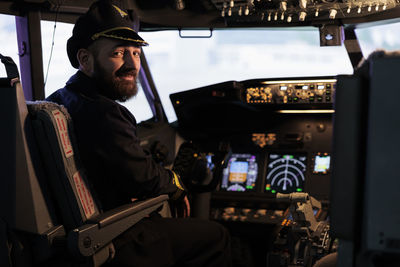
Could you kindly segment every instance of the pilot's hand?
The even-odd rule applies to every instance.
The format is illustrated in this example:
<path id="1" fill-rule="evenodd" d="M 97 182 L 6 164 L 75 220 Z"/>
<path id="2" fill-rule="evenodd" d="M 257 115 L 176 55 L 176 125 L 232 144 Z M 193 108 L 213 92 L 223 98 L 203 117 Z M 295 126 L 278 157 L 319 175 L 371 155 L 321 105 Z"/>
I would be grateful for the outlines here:
<path id="1" fill-rule="evenodd" d="M 207 165 L 207 161 L 204 153 L 201 153 L 199 147 L 190 142 L 184 142 L 180 147 L 177 156 L 176 156 L 172 170 L 180 176 L 185 187 L 190 192 L 194 186 L 201 184 L 209 175 L 209 171 Z"/>
<path id="2" fill-rule="evenodd" d="M 173 217 L 184 218 L 190 217 L 190 204 L 188 199 L 186 195 L 183 199 L 176 201 L 174 201 L 170 202 L 171 210 L 173 214 Z"/>
<path id="3" fill-rule="evenodd" d="M 181 218 L 185 218 L 190 217 L 190 204 L 188 199 L 186 195 L 180 203 L 176 203 L 176 216 Z"/>
<path id="4" fill-rule="evenodd" d="M 188 199 L 187 196 L 185 196 L 183 201 L 184 203 L 184 216 L 182 217 L 190 217 L 190 204 Z"/>

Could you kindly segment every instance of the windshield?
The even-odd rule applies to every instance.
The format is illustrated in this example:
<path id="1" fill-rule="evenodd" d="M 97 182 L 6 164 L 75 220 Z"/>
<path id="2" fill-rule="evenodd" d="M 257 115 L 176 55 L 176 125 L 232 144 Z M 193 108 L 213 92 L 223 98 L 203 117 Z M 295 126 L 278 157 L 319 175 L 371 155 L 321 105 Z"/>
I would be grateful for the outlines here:
<path id="1" fill-rule="evenodd" d="M 309 30 L 296 29 L 272 30 L 218 30 L 214 31 L 211 38 L 180 38 L 177 31 L 172 31 L 141 33 L 141 36 L 151 44 L 144 49 L 152 74 L 169 121 L 176 121 L 176 116 L 169 98 L 169 94 L 181 91 L 230 80 L 242 80 L 260 78 L 327 76 L 341 74 L 350 74 L 354 71 L 344 46 L 338 47 L 319 47 L 319 32 L 317 28 Z"/>
<path id="2" fill-rule="evenodd" d="M 145 47 L 144 51 L 169 121 L 175 121 L 176 117 L 169 98 L 169 94 L 180 91 L 229 80 L 241 80 L 257 78 L 269 78 L 351 74 L 352 67 L 344 47 L 319 47 L 319 35 L 317 27 L 310 30 L 297 29 L 239 30 L 222 30 L 214 31 L 211 39 L 181 39 L 177 31 L 151 32 L 139 33 L 142 37 L 150 43 L 150 47 Z M 54 30 L 54 22 L 42 22 L 42 33 L 43 63 L 44 77 L 48 76 L 45 88 L 47 96 L 57 89 L 64 86 L 65 82 L 76 70 L 71 67 L 65 51 L 66 41 L 72 33 L 72 24 L 57 23 L 51 65 L 49 61 Z M 384 25 L 365 26 L 356 30 L 365 58 L 373 51 L 380 48 L 391 50 L 400 49 L 400 23 L 393 23 Z M 8 42 L 3 42 L 0 53 L 11 56 L 19 66 L 16 32 L 14 16 L 0 15 L 0 38 Z M 126 104 L 139 121 L 150 118 L 153 114 L 141 89 L 138 96 Z M 6 75 L 4 67 L 0 67 L 0 78 Z"/>
<path id="3" fill-rule="evenodd" d="M 356 30 L 357 37 L 359 41 L 364 57 L 368 57 L 370 53 L 377 49 L 396 50 L 400 49 L 400 22 L 388 24 L 368 27 L 362 27 Z"/>

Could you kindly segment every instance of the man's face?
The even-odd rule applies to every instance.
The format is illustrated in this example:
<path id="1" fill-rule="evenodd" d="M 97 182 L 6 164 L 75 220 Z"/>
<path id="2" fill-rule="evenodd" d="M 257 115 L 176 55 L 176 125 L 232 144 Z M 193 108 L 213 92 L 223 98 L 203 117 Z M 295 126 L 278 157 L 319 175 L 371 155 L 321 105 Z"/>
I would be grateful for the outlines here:
<path id="1" fill-rule="evenodd" d="M 97 41 L 95 45 L 91 48 L 94 59 L 92 76 L 98 84 L 102 94 L 114 100 L 125 101 L 137 94 L 137 80 L 136 82 L 140 67 L 140 57 L 141 49 L 131 43 L 107 38 L 104 38 Z"/>

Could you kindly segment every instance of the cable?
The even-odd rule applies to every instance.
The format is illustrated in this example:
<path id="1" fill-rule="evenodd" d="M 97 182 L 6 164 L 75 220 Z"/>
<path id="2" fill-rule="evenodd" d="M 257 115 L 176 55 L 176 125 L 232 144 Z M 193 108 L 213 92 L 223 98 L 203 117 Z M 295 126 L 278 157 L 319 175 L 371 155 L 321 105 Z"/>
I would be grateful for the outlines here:
<path id="1" fill-rule="evenodd" d="M 56 14 L 54 24 L 54 26 L 52 38 L 52 42 L 49 59 L 47 67 L 45 79 L 44 83 L 44 87 L 45 89 L 46 85 L 48 77 L 50 65 L 52 57 L 54 47 L 55 35 L 57 22 L 60 6 L 61 8 L 62 2 L 61 2 L 57 4 L 56 10 Z"/>

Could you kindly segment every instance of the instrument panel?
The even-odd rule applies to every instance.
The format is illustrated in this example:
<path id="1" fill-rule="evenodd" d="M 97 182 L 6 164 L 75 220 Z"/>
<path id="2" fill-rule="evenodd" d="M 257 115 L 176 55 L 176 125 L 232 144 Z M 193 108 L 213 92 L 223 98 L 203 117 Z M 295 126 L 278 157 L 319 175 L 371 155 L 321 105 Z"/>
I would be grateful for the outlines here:
<path id="1" fill-rule="evenodd" d="M 229 159 L 227 165 L 223 170 L 222 180 L 218 190 L 220 192 L 226 192 L 249 193 L 249 192 L 270 194 L 283 193 L 303 192 L 307 189 L 306 185 L 311 176 L 320 178 L 329 177 L 330 159 L 330 154 L 326 152 L 306 153 L 308 152 L 278 152 L 270 151 L 272 152 L 254 153 L 233 153 Z"/>
<path id="2" fill-rule="evenodd" d="M 182 137 L 202 143 L 212 159 L 213 151 L 220 142 L 228 143 L 232 151 L 222 171 L 221 180 L 215 191 L 211 193 L 210 208 L 210 218 L 217 220 L 273 224 L 279 223 L 285 216 L 286 204 L 280 203 L 276 200 L 276 193 L 307 192 L 327 206 L 329 201 L 332 130 L 333 102 L 336 86 L 336 77 L 309 77 L 303 78 L 263 79 L 225 82 L 174 94 L 170 96 L 176 112 Z"/>
<path id="3" fill-rule="evenodd" d="M 333 91 L 335 90 L 335 79 L 323 79 L 319 80 L 289 80 L 265 81 L 260 83 L 259 86 L 253 86 L 245 88 L 245 99 L 248 104 L 280 104 L 311 103 L 315 102 L 320 103 L 331 103 Z"/>

